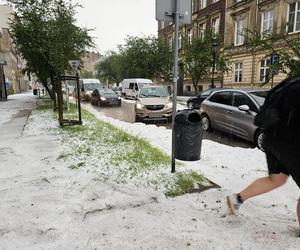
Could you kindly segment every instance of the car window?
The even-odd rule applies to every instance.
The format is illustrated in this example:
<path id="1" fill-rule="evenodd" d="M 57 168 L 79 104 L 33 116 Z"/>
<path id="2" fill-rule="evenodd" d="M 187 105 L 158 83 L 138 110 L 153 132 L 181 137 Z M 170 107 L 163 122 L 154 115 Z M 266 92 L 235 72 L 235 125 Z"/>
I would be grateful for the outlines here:
<path id="1" fill-rule="evenodd" d="M 199 95 L 202 97 L 207 97 L 214 91 L 212 90 L 208 90 L 203 92 Z"/>
<path id="2" fill-rule="evenodd" d="M 210 99 L 211 102 L 220 103 L 218 104 L 230 105 L 231 107 L 232 103 L 231 98 L 232 95 L 230 91 L 227 91 L 223 92 L 218 92 L 214 94 L 213 95 Z"/>
<path id="3" fill-rule="evenodd" d="M 141 98 L 158 97 L 167 97 L 169 95 L 165 87 L 149 87 L 141 89 L 139 97 L 140 96 Z"/>
<path id="4" fill-rule="evenodd" d="M 129 89 L 134 89 L 134 83 L 130 83 L 129 85 Z"/>
<path id="5" fill-rule="evenodd" d="M 256 106 L 250 98 L 246 95 L 242 93 L 234 92 L 233 95 L 233 105 L 234 107 L 238 107 L 242 105 L 248 105 L 251 111 L 253 111 L 257 112 L 258 110 Z"/>
<path id="6" fill-rule="evenodd" d="M 137 84 L 135 82 L 135 90 L 138 91 L 139 89 Z"/>
<path id="7" fill-rule="evenodd" d="M 256 91 L 258 92 L 253 92 L 249 93 L 250 97 L 251 95 L 253 99 L 258 103 L 260 107 L 264 104 L 266 98 L 269 92 L 270 91 Z"/>

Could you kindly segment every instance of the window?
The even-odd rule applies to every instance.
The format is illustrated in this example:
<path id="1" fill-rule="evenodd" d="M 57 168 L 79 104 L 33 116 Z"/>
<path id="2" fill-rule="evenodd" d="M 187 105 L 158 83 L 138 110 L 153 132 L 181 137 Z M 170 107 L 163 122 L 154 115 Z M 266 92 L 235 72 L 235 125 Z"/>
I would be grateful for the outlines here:
<path id="1" fill-rule="evenodd" d="M 242 65 L 243 67 L 242 63 L 235 63 L 234 74 L 234 81 L 235 83 L 239 83 L 242 82 Z"/>
<path id="2" fill-rule="evenodd" d="M 230 106 L 232 105 L 231 96 L 232 96 L 231 93 L 232 92 L 226 91 L 222 92 L 218 92 L 214 94 L 213 95 L 209 100 L 212 102 L 213 102 L 225 105 L 230 105 Z"/>
<path id="3" fill-rule="evenodd" d="M 191 43 L 192 43 L 193 36 L 193 32 L 192 29 L 189 29 L 188 32 L 188 42 Z"/>
<path id="4" fill-rule="evenodd" d="M 181 31 L 178 35 L 178 49 L 181 49 L 182 43 L 182 36 Z"/>
<path id="5" fill-rule="evenodd" d="M 205 34 L 206 27 L 206 23 L 203 23 L 199 25 L 199 36 L 202 40 L 204 38 Z"/>
<path id="6" fill-rule="evenodd" d="M 268 10 L 270 11 L 263 12 L 261 15 L 261 34 L 268 34 L 266 35 L 272 34 L 273 29 L 274 11 L 272 10 Z"/>
<path id="7" fill-rule="evenodd" d="M 289 3 L 288 18 L 288 32 L 293 32 L 300 31 L 300 1 L 297 1 L 297 2 L 290 4 Z"/>
<path id="8" fill-rule="evenodd" d="M 251 111 L 253 111 L 257 112 L 258 110 L 256 106 L 253 102 L 249 97 L 242 93 L 236 92 L 234 92 L 233 95 L 233 105 L 234 107 L 238 107 L 242 105 L 248 105 Z"/>
<path id="9" fill-rule="evenodd" d="M 241 19 L 235 22 L 235 37 L 234 44 L 237 45 L 242 45 L 244 42 L 244 35 L 245 23 L 245 19 Z"/>
<path id="10" fill-rule="evenodd" d="M 134 83 L 130 83 L 129 85 L 129 89 L 134 89 Z"/>
<path id="11" fill-rule="evenodd" d="M 200 5 L 199 3 L 200 6 L 200 9 L 203 9 L 207 7 L 207 0 L 199 0 Z"/>
<path id="12" fill-rule="evenodd" d="M 212 29 L 214 33 L 215 34 L 219 33 L 219 27 L 220 21 L 219 17 L 216 17 L 212 19 Z"/>
<path id="13" fill-rule="evenodd" d="M 189 85 L 186 86 L 186 91 L 191 92 L 191 86 Z"/>
<path id="14" fill-rule="evenodd" d="M 267 82 L 265 81 L 269 80 L 270 74 L 270 70 L 269 65 L 271 64 L 270 59 L 266 59 L 268 60 L 262 60 L 260 63 L 260 69 L 259 73 L 260 71 L 259 80 L 261 82 Z"/>

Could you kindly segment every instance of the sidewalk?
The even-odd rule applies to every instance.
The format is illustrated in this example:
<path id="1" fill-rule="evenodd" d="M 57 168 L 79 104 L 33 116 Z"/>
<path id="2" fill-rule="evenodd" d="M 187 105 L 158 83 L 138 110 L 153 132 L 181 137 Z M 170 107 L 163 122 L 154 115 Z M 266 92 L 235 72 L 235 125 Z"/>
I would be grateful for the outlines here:
<path id="1" fill-rule="evenodd" d="M 275 192 L 247 202 L 242 206 L 240 216 L 222 217 L 220 211 L 225 195 L 242 186 L 255 177 L 265 175 L 265 168 L 262 162 L 264 158 L 261 152 L 231 147 L 208 141 L 203 142 L 203 157 L 201 161 L 191 163 L 195 169 L 203 171 L 206 176 L 214 178 L 224 187 L 220 189 L 211 189 L 202 193 L 188 194 L 174 198 L 166 198 L 161 191 L 128 184 L 114 182 L 109 179 L 104 179 L 100 168 L 87 167 L 78 169 L 69 169 L 67 163 L 58 159 L 62 150 L 59 135 L 39 132 L 41 127 L 59 126 L 57 121 L 50 122 L 39 115 L 37 126 L 30 126 L 22 133 L 27 114 L 34 105 L 35 97 L 28 95 L 12 96 L 13 100 L 0 104 L 0 129 L 2 137 L 0 141 L 0 249 L 11 250 L 20 249 L 24 250 L 47 249 L 81 250 L 108 249 L 198 249 L 202 250 L 269 249 L 275 250 L 288 249 L 299 249 L 300 241 L 296 236 L 298 231 L 295 213 L 295 205 L 299 190 L 292 182 Z M 98 119 L 112 124 L 147 140 L 169 153 L 170 131 L 155 126 L 145 129 L 144 124 L 129 124 L 112 119 L 94 111 Z M 34 111 L 28 122 L 37 116 Z"/>
<path id="2" fill-rule="evenodd" d="M 0 140 L 3 140 L 17 138 L 21 136 L 23 129 L 30 114 L 32 110 L 35 106 L 36 101 L 36 97 L 33 96 L 31 92 L 26 93 L 8 96 L 8 101 L 0 101 Z"/>

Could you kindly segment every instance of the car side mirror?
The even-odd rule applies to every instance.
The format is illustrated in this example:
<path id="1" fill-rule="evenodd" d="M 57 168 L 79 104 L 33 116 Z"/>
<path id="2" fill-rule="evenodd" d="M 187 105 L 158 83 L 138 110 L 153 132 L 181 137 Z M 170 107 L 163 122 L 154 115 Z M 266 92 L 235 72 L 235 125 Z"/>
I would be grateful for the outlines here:
<path id="1" fill-rule="evenodd" d="M 249 112 L 250 110 L 249 106 L 247 105 L 240 105 L 242 106 L 238 106 L 238 109 L 241 111 L 245 112 Z"/>

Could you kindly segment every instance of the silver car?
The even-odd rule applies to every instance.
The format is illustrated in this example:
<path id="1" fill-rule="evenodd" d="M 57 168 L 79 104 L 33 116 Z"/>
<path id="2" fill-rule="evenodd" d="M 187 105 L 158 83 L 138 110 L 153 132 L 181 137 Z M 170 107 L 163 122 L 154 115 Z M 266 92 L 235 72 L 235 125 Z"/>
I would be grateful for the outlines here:
<path id="1" fill-rule="evenodd" d="M 268 93 L 268 90 L 246 90 L 228 89 L 226 90 L 222 90 L 215 92 L 208 97 L 201 105 L 200 113 L 202 118 L 203 128 L 206 131 L 217 129 L 234 135 L 249 141 L 254 142 L 262 150 L 262 143 L 263 133 L 261 129 L 254 125 L 254 119 L 258 111 L 263 104 Z"/>

